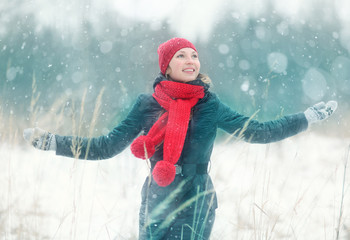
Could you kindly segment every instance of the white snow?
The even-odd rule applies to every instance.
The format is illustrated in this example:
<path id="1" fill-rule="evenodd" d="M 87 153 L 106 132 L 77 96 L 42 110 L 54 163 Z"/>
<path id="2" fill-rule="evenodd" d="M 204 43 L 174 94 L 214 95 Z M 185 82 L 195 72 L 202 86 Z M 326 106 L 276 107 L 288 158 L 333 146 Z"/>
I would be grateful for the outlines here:
<path id="1" fill-rule="evenodd" d="M 286 70 L 288 65 L 288 59 L 285 54 L 277 52 L 271 52 L 267 57 L 267 62 L 270 70 L 277 73 L 282 73 L 286 74 Z"/>
<path id="2" fill-rule="evenodd" d="M 265 145 L 249 144 L 242 142 L 217 143 L 212 156 L 211 175 L 218 194 L 219 206 L 211 239 L 299 239 L 304 240 L 335 239 L 342 197 L 342 191 L 345 161 L 350 139 L 320 136 L 309 131 L 281 142 Z M 148 167 L 145 161 L 134 158 L 128 150 L 110 160 L 100 161 L 81 161 L 57 156 L 52 152 L 39 151 L 28 146 L 21 148 L 15 145 L 3 145 L 0 149 L 0 186 L 2 190 L 0 197 L 0 235 L 5 239 L 93 239 L 137 239 L 138 225 L 138 212 L 141 199 L 140 193 L 143 182 L 148 173 Z M 349 239 L 350 213 L 350 199 L 349 194 L 350 178 L 348 169 L 346 178 L 342 220 L 339 239 Z"/>
<path id="3" fill-rule="evenodd" d="M 249 70 L 250 68 L 250 64 L 248 60 L 242 59 L 244 60 L 240 60 L 239 63 L 240 70 L 241 69 L 245 71 Z"/>
<path id="4" fill-rule="evenodd" d="M 105 54 L 110 52 L 111 51 L 113 47 L 113 43 L 110 41 L 103 41 L 100 46 L 100 51 Z"/>
<path id="5" fill-rule="evenodd" d="M 327 91 L 327 82 L 325 77 L 322 73 L 322 72 L 315 68 L 310 68 L 306 73 L 302 81 L 303 90 L 306 96 L 307 96 L 314 101 L 320 101 L 324 96 Z"/>
<path id="6" fill-rule="evenodd" d="M 6 74 L 6 81 L 12 81 L 16 78 L 17 74 L 23 74 L 23 68 L 17 67 L 11 67 L 7 69 Z"/>
<path id="7" fill-rule="evenodd" d="M 226 44 L 220 44 L 218 48 L 218 49 L 220 53 L 221 54 L 225 55 L 229 53 L 230 49 L 228 45 Z"/>
<path id="8" fill-rule="evenodd" d="M 81 82 L 81 80 L 82 82 L 84 78 L 84 74 L 80 71 L 77 71 L 73 73 L 71 79 L 72 77 L 72 82 L 76 84 Z"/>
<path id="9" fill-rule="evenodd" d="M 248 80 L 245 80 L 241 85 L 241 90 L 245 92 L 247 92 L 249 90 L 250 84 Z"/>

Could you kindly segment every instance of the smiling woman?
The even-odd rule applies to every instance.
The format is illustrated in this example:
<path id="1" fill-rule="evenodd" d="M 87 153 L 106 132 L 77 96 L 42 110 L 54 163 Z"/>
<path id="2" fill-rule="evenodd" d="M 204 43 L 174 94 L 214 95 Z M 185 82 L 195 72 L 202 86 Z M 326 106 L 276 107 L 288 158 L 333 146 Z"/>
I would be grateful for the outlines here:
<path id="1" fill-rule="evenodd" d="M 194 45 L 190 42 L 184 39 L 173 38 L 167 42 L 160 45 L 158 49 L 159 59 L 159 66 L 163 74 L 171 79 L 175 81 L 184 82 L 192 81 L 196 79 L 199 73 L 201 65 L 199 61 L 198 56 L 197 50 Z"/>
<path id="2" fill-rule="evenodd" d="M 184 48 L 180 50 L 174 55 L 174 58 L 170 61 L 168 69 L 166 71 L 166 76 L 169 76 L 172 80 L 176 81 L 185 82 L 192 81 L 196 79 L 199 73 L 200 67 L 200 61 L 199 61 L 197 52 L 191 48 Z"/>
<path id="3" fill-rule="evenodd" d="M 249 117 L 241 115 L 220 101 L 218 97 L 209 90 L 210 85 L 206 83 L 207 78 L 200 74 L 200 63 L 196 49 L 190 41 L 182 38 L 172 38 L 158 47 L 160 73 L 154 81 L 154 94 L 141 94 L 126 118 L 107 135 L 94 138 L 85 138 L 77 136 L 65 136 L 55 135 L 37 128 L 24 130 L 24 136 L 34 147 L 45 150 L 55 150 L 57 155 L 92 160 L 98 160 L 110 158 L 120 153 L 131 144 L 131 151 L 138 158 L 150 160 L 151 174 L 146 178 L 142 190 L 142 198 L 139 216 L 139 239 L 209 239 L 215 219 L 215 212 L 218 205 L 215 191 L 211 178 L 208 173 L 208 168 L 215 141 L 217 129 L 221 128 L 233 136 L 251 143 L 268 143 L 285 139 L 306 130 L 310 124 L 328 118 L 336 109 L 337 103 L 333 101 L 326 103 L 321 102 L 303 112 L 286 116 L 276 120 L 261 123 Z"/>

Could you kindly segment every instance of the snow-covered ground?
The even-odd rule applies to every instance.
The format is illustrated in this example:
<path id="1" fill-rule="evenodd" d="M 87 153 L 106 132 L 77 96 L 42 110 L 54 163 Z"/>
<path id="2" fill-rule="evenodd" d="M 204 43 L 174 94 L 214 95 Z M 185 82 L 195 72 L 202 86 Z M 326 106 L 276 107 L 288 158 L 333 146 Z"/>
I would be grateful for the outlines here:
<path id="1" fill-rule="evenodd" d="M 346 192 L 342 195 L 345 163 L 350 139 L 320 136 L 310 131 L 280 142 L 266 145 L 249 144 L 242 142 L 217 143 L 213 153 L 210 173 L 217 191 L 219 203 L 212 239 L 303 239 L 307 240 L 336 239 L 342 196 L 344 200 L 340 225 L 340 239 L 350 239 L 350 175 L 348 170 L 344 186 Z M 143 182 L 148 173 L 147 162 L 134 158 L 128 150 L 110 160 L 100 161 L 81 161 L 57 156 L 52 152 L 43 152 L 27 146 L 21 148 L 13 145 L 1 145 L 0 150 L 0 239 L 137 239 L 138 225 L 138 213 L 140 202 L 140 193 Z"/>

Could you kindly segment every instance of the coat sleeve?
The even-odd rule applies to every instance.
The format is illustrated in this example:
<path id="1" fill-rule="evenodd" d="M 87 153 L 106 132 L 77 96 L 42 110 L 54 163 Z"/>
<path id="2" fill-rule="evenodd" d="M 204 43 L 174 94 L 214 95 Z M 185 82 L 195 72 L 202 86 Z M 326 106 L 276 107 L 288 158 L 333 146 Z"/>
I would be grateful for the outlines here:
<path id="1" fill-rule="evenodd" d="M 116 155 L 125 149 L 141 131 L 142 127 L 142 116 L 143 114 L 142 99 L 144 95 L 140 95 L 125 120 L 124 120 L 107 135 L 94 138 L 90 138 L 55 135 L 57 144 L 56 154 L 68 157 L 73 157 L 81 159 L 94 160 L 108 159 Z"/>
<path id="2" fill-rule="evenodd" d="M 288 115 L 276 120 L 264 122 L 260 122 L 247 117 L 240 114 L 234 111 L 224 104 L 219 101 L 218 108 L 218 127 L 222 129 L 231 134 L 234 134 L 236 137 L 241 138 L 248 142 L 255 143 L 268 143 L 282 140 L 289 137 L 297 134 L 307 129 L 308 123 L 305 117 L 304 113 L 299 113 L 291 115 Z"/>

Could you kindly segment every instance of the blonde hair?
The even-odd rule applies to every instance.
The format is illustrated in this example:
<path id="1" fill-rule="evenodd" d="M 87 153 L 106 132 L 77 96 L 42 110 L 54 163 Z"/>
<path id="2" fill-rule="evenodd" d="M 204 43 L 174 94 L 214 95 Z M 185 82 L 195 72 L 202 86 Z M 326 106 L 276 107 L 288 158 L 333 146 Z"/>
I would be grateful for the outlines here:
<path id="1" fill-rule="evenodd" d="M 212 82 L 209 76 L 208 75 L 199 73 L 198 78 L 204 83 L 210 85 L 212 85 Z"/>

